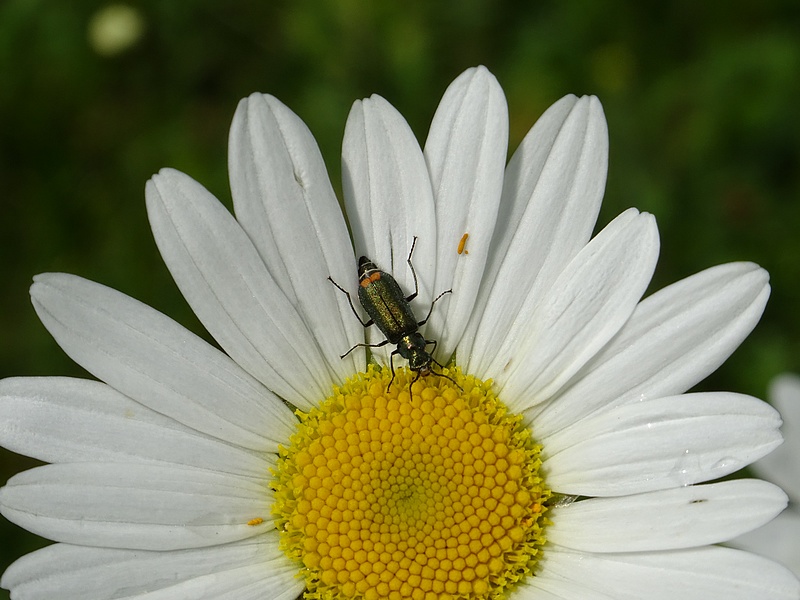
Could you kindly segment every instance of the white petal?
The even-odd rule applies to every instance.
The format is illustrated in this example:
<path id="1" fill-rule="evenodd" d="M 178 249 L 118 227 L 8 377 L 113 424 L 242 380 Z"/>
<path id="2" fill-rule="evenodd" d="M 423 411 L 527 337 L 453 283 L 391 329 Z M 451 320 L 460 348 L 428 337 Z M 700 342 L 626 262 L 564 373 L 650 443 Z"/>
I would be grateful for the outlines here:
<path id="1" fill-rule="evenodd" d="M 267 472 L 271 464 L 264 453 L 255 454 L 199 433 L 134 401 L 101 382 L 78 379 L 52 377 L 48 378 L 14 378 L 0 381 L 0 443 L 12 451 L 52 463 L 80 462 L 136 462 L 167 463 L 209 469 L 226 473 L 258 477 Z"/>
<path id="2" fill-rule="evenodd" d="M 497 382 L 505 402 L 512 410 L 520 411 L 549 399 L 593 356 L 614 336 L 629 318 L 650 280 L 658 255 L 658 235 L 653 216 L 630 209 L 613 221 L 579 252 L 562 273 L 534 310 L 529 319 L 515 326 L 525 332 L 525 339 L 516 348 L 510 338 L 495 358 L 489 372 Z"/>
<path id="3" fill-rule="evenodd" d="M 130 597 L 130 600 L 261 600 L 267 598 L 274 600 L 295 600 L 305 587 L 304 583 L 296 577 L 298 570 L 296 566 L 280 564 L 277 569 L 274 561 L 262 564 L 250 565 L 203 576 L 152 592 L 146 592 L 140 595 Z"/>
<path id="4" fill-rule="evenodd" d="M 778 562 L 789 568 L 796 576 L 800 577 L 800 514 L 796 507 L 792 506 L 762 527 L 730 541 L 728 545 L 757 554 Z"/>
<path id="5" fill-rule="evenodd" d="M 501 87 L 492 74 L 482 66 L 466 70 L 447 89 L 433 119 L 424 151 L 430 174 L 436 206 L 437 246 L 435 293 L 450 289 L 454 292 L 442 298 L 431 316 L 427 330 L 433 338 L 439 341 L 439 355 L 449 358 L 460 339 L 472 312 L 488 255 L 502 191 L 504 170 L 508 148 L 508 119 L 507 104 Z M 458 254 L 457 249 L 463 233 L 469 233 L 469 255 Z"/>
<path id="6" fill-rule="evenodd" d="M 789 495 L 793 502 L 800 503 L 800 458 L 800 378 L 795 375 L 785 374 L 776 378 L 771 382 L 768 396 L 773 405 L 780 413 L 783 419 L 782 431 L 784 436 L 784 444 L 768 455 L 753 465 L 754 471 L 763 477 L 781 486 Z"/>
<path id="7" fill-rule="evenodd" d="M 568 388 L 559 393 L 552 403 L 532 411 L 528 416 L 535 419 L 538 434 L 546 436 L 603 407 L 614 406 L 662 396 L 683 393 L 715 370 L 751 331 L 759 319 L 769 295 L 767 272 L 752 263 L 732 263 L 711 268 L 664 288 L 641 302 L 617 336 L 585 366 Z"/>
<path id="8" fill-rule="evenodd" d="M 720 392 L 691 394 L 662 398 L 619 407 L 585 419 L 542 440 L 544 457 L 543 466 L 549 487 L 560 493 L 593 496 L 624 495 L 688 485 L 722 477 L 742 468 L 769 452 L 781 443 L 779 414 L 765 402 L 744 395 Z"/>
<path id="9" fill-rule="evenodd" d="M 677 598 L 684 600 L 796 600 L 800 595 L 800 582 L 787 570 L 778 564 L 751 554 L 717 546 L 710 546 L 695 549 L 666 552 L 615 554 L 594 554 L 549 548 L 544 552 L 540 571 L 547 576 L 585 585 L 618 600 L 673 600 Z"/>
<path id="10" fill-rule="evenodd" d="M 322 355 L 316 341 L 289 298 L 283 293 L 264 264 L 253 244 L 230 213 L 202 186 L 187 176 L 174 170 L 165 169 L 148 181 L 146 188 L 148 213 L 159 250 L 181 291 L 205 327 L 232 358 L 269 388 L 296 406 L 310 407 L 328 394 L 334 377 L 328 370 L 329 362 Z M 324 279 L 320 284 L 330 285 Z"/>
<path id="11" fill-rule="evenodd" d="M 330 182 L 323 160 L 313 136 L 300 118 L 271 95 L 253 94 L 239 103 L 231 128 L 229 165 L 231 186 L 237 219 L 252 241 L 277 284 L 298 310 L 315 336 L 321 355 L 329 360 L 331 369 L 341 382 L 357 370 L 353 353 L 343 360 L 338 356 L 363 339 L 363 331 L 346 303 L 338 303 L 340 292 L 326 280 L 329 275 L 336 281 L 355 280 L 354 258 L 343 215 Z"/>
<path id="12" fill-rule="evenodd" d="M 348 118 L 344 137 L 342 163 L 344 198 L 357 252 L 368 257 L 382 270 L 391 274 L 409 296 L 414 290 L 414 280 L 407 259 L 415 236 L 413 263 L 419 286 L 419 294 L 412 304 L 421 321 L 431 302 L 435 275 L 436 227 L 432 189 L 422 151 L 406 121 L 387 101 L 378 95 L 353 104 Z M 354 262 L 347 276 L 338 283 L 350 291 L 352 298 L 356 298 L 357 270 Z M 373 351 L 380 362 L 388 364 L 393 347 L 388 345 Z M 379 343 L 385 338 L 375 326 L 368 329 L 370 343 Z"/>
<path id="13" fill-rule="evenodd" d="M 506 168 L 501 206 L 475 312 L 459 345 L 459 354 L 467 363 L 467 371 L 478 374 L 485 372 L 505 338 L 518 338 L 522 331 L 512 328 L 520 314 L 528 315 L 565 267 L 589 240 L 596 221 L 605 185 L 608 149 L 607 128 L 601 105 L 596 98 L 567 96 L 548 109 L 525 137 Z"/>
<path id="14" fill-rule="evenodd" d="M 196 469 L 134 464 L 92 463 L 46 465 L 15 475 L 0 491 L 0 511 L 7 519 L 43 537 L 75 544 L 134 549 L 171 550 L 215 545 L 251 537 L 271 528 L 271 492 L 263 481 Z M 264 519 L 258 526 L 247 525 L 254 519 Z"/>
<path id="15" fill-rule="evenodd" d="M 343 144 L 343 187 L 346 206 L 352 229 L 357 253 L 366 255 L 382 269 L 392 274 L 403 289 L 413 289 L 413 279 L 406 262 L 414 237 L 418 238 L 414 253 L 414 264 L 420 284 L 420 297 L 427 304 L 431 299 L 433 279 L 435 275 L 435 215 L 431 185 L 422 151 L 408 124 L 396 109 L 382 97 L 374 95 L 370 98 L 355 102 L 348 117 Z"/>
<path id="16" fill-rule="evenodd" d="M 120 550 L 56 544 L 25 556 L 14 563 L 4 574 L 0 585 L 10 590 L 15 600 L 115 600 L 148 597 L 147 593 L 163 590 L 175 593 L 171 598 L 184 598 L 178 592 L 182 593 L 193 581 L 217 578 L 232 580 L 226 574 L 237 576 L 242 571 L 234 571 L 249 566 L 258 568 L 264 576 L 275 577 L 282 573 L 290 574 L 289 580 L 295 580 L 285 587 L 295 593 L 287 598 L 295 598 L 302 590 L 303 582 L 292 577 L 298 568 L 290 563 L 278 546 L 278 532 L 271 532 L 252 539 L 206 548 L 167 552 Z M 269 594 L 270 588 L 264 585 L 262 598 L 279 598 L 278 593 Z"/>
<path id="17" fill-rule="evenodd" d="M 722 542 L 767 523 L 785 508 L 788 498 L 777 486 L 763 481 L 742 479 L 707 485 L 691 486 L 623 497 L 590 499 L 555 508 L 548 516 L 553 523 L 547 530 L 547 540 L 564 547 L 591 552 L 623 552 L 665 550 L 694 547 Z"/>
<path id="18" fill-rule="evenodd" d="M 272 394 L 225 355 L 161 313 L 119 292 L 76 276 L 64 274 L 44 274 L 36 277 L 31 293 L 34 306 L 43 323 L 66 353 L 81 366 L 119 391 L 149 407 L 197 430 L 244 447 L 271 452 L 293 432 L 296 421 L 290 411 Z"/>
<path id="19" fill-rule="evenodd" d="M 522 580 L 514 589 L 512 600 L 615 600 L 615 596 L 610 596 L 596 590 L 588 588 L 579 582 L 565 580 L 558 577 L 553 577 L 548 574 L 537 571 L 536 575 Z"/>

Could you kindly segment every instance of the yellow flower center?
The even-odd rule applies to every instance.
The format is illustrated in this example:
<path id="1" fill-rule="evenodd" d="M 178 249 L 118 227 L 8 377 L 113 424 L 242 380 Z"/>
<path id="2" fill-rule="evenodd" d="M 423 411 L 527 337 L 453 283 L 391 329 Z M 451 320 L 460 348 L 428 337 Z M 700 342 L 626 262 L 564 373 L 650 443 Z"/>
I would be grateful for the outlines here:
<path id="1" fill-rule="evenodd" d="M 350 380 L 317 408 L 305 413 L 298 411 L 300 422 L 288 448 L 282 448 L 273 486 L 276 490 L 273 510 L 281 536 L 281 546 L 288 556 L 302 564 L 307 600 L 459 600 L 500 599 L 512 584 L 532 572 L 544 541 L 544 503 L 550 495 L 539 474 L 539 449 L 518 415 L 511 415 L 491 391 L 491 383 L 462 375 L 459 369 L 445 371 L 452 380 L 434 375 L 417 379 L 409 395 L 409 384 L 418 374 L 400 368 L 387 392 L 391 372 L 371 365 L 367 371 Z"/>

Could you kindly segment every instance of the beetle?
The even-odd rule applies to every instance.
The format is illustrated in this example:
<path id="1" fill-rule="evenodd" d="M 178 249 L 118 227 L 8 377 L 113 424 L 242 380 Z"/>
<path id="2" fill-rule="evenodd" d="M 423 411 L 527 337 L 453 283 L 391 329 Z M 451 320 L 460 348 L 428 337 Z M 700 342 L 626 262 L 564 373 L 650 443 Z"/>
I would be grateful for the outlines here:
<path id="1" fill-rule="evenodd" d="M 409 369 L 417 373 L 414 382 L 421 376 L 426 376 L 432 373 L 450 379 L 446 375 L 433 372 L 431 367 L 433 362 L 443 369 L 443 365 L 434 359 L 432 354 L 437 344 L 437 340 L 428 340 L 417 330 L 430 319 L 435 303 L 444 295 L 453 291 L 447 290 L 439 294 L 432 302 L 427 317 L 418 322 L 409 303 L 418 295 L 418 279 L 411 259 L 417 239 L 415 235 L 407 260 L 414 280 L 415 289 L 412 294 L 405 296 L 397 281 L 388 273 L 379 269 L 369 257 L 361 256 L 358 261 L 358 273 L 359 281 L 358 296 L 360 303 L 369 316 L 369 320 L 365 321 L 360 317 L 354 306 L 350 293 L 339 285 L 329 276 L 330 282 L 346 295 L 351 308 L 356 317 L 365 328 L 375 323 L 387 339 L 377 344 L 358 343 L 340 357 L 345 357 L 358 347 L 381 347 L 387 344 L 393 344 L 397 346 L 390 356 L 392 378 L 387 389 L 391 387 L 395 374 L 393 362 L 394 356 L 398 354 L 408 361 Z M 427 347 L 433 345 L 431 352 L 427 352 Z"/>

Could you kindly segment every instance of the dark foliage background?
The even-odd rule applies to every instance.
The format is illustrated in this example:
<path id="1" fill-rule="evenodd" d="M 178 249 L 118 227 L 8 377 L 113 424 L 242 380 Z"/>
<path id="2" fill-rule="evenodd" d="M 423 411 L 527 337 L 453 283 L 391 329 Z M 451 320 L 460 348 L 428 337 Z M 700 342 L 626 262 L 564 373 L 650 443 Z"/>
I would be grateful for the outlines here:
<path id="1" fill-rule="evenodd" d="M 278 2 L 145 1 L 129 3 L 144 27 L 135 42 L 114 54 L 103 53 L 89 35 L 109 5 L 94 1 L 5 0 L 0 6 L 0 266 L 3 284 L 0 300 L 0 375 L 86 375 L 61 352 L 38 321 L 29 303 L 27 292 L 33 274 L 45 271 L 73 272 L 117 288 L 167 313 L 196 331 L 201 329 L 168 276 L 150 235 L 143 204 L 144 181 L 163 166 L 175 167 L 195 177 L 230 206 L 226 162 L 227 130 L 238 99 L 254 91 L 271 92 L 296 111 L 315 133 L 338 190 L 340 143 L 351 101 L 378 92 L 398 107 L 423 141 L 433 112 L 447 84 L 466 67 L 484 63 L 498 77 L 509 99 L 512 150 L 545 108 L 566 93 L 597 94 L 604 104 L 611 136 L 610 172 L 601 225 L 630 205 L 657 215 L 663 252 L 652 290 L 725 260 L 754 260 L 770 270 L 774 292 L 760 326 L 727 363 L 701 386 L 763 396 L 770 377 L 786 370 L 800 372 L 800 236 L 799 169 L 800 5 L 793 0 L 735 1 L 720 7 L 700 2 L 642 3 L 625 0 L 496 1 L 484 0 L 380 2 L 299 0 Z M 3 521 L 1 568 L 44 542 Z M 0 482 L 34 462 L 2 451 Z"/>

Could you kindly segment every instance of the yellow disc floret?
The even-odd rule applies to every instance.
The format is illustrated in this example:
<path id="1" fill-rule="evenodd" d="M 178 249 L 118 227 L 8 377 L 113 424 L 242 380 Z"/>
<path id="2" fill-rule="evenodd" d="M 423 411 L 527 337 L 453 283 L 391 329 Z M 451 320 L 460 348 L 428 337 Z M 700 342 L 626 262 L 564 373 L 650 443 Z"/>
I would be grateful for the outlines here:
<path id="1" fill-rule="evenodd" d="M 399 368 L 389 390 L 390 370 L 373 367 L 334 391 L 333 396 L 308 413 L 297 412 L 301 422 L 288 448 L 282 448 L 273 486 L 276 492 L 273 512 L 282 535 L 281 544 L 287 555 L 298 561 L 306 581 L 308 600 L 499 600 L 509 587 L 533 571 L 544 540 L 544 503 L 550 495 L 539 474 L 539 448 L 518 415 L 511 415 L 491 391 L 492 385 L 461 374 L 458 369 L 446 371 L 449 378 L 434 375 L 418 378 L 416 373 Z"/>

